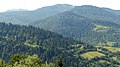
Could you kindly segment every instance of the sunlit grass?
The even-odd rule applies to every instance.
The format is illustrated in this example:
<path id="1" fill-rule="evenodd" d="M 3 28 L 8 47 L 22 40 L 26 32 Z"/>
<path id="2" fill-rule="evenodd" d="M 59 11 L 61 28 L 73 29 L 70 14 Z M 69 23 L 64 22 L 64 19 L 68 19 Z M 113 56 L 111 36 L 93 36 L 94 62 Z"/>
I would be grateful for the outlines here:
<path id="1" fill-rule="evenodd" d="M 120 52 L 120 48 L 112 47 L 106 46 L 102 47 L 105 48 L 112 52 Z"/>
<path id="2" fill-rule="evenodd" d="M 86 59 L 91 59 L 97 57 L 105 56 L 105 55 L 96 51 L 92 51 L 94 52 L 87 52 L 83 54 L 80 55 Z"/>
<path id="3" fill-rule="evenodd" d="M 38 44 L 30 44 L 27 42 L 25 42 L 24 45 L 35 48 L 40 46 L 36 45 Z"/>
<path id="4" fill-rule="evenodd" d="M 95 24 L 95 28 L 93 28 L 93 31 L 98 32 L 107 32 L 106 28 L 107 29 L 111 27 L 108 26 L 98 25 Z"/>

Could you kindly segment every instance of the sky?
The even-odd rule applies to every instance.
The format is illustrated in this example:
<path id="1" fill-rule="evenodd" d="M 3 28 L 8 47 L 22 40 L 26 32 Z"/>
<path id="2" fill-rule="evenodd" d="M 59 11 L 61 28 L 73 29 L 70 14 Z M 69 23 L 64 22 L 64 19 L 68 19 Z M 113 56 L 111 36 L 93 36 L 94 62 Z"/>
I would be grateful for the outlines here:
<path id="1" fill-rule="evenodd" d="M 58 4 L 70 4 L 76 6 L 87 5 L 91 5 L 101 7 L 105 7 L 117 10 L 120 10 L 120 1 L 118 0 L 0 0 L 0 12 L 4 12 L 5 11 L 15 9 L 21 9 L 34 10 L 42 7 Z"/>

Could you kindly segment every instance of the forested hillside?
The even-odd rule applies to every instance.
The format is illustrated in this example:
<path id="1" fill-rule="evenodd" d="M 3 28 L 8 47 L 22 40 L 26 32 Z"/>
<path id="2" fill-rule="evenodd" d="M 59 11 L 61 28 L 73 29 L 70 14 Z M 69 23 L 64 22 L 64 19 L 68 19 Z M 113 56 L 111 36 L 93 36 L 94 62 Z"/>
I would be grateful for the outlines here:
<path id="1" fill-rule="evenodd" d="M 94 6 L 88 5 L 78 6 L 74 6 L 66 4 L 56 4 L 58 5 L 49 6 L 41 8 L 31 11 L 16 11 L 6 12 L 0 13 L 0 20 L 1 22 L 5 22 L 9 23 L 10 22 L 14 24 L 29 25 L 31 25 L 42 28 L 46 30 L 52 31 L 53 32 L 58 33 L 64 36 L 71 37 L 75 39 L 77 39 L 89 44 L 98 45 L 110 45 L 118 47 L 120 47 L 120 37 L 120 10 L 114 10 L 107 8 L 102 8 Z"/>
<path id="2" fill-rule="evenodd" d="M 2 67 L 9 67 L 25 66 L 32 66 L 32 65 L 36 67 L 50 67 L 52 64 L 52 67 L 54 66 L 59 67 L 59 62 L 61 65 L 61 63 L 66 67 L 87 67 L 94 66 L 103 67 L 107 66 L 116 67 L 120 65 L 120 60 L 119 55 L 120 49 L 109 46 L 91 46 L 93 45 L 83 43 L 79 41 L 73 40 L 72 38 L 68 38 L 64 37 L 61 35 L 48 31 L 46 31 L 42 29 L 31 26 L 25 26 L 15 25 L 10 23 L 8 24 L 4 23 L 0 23 L 0 58 L 3 60 L 0 60 L 0 63 Z M 60 59 L 61 58 L 63 59 Z M 59 61 L 60 60 L 62 61 Z"/>
<path id="3" fill-rule="evenodd" d="M 119 25 L 115 23 L 110 21 L 101 20 L 93 19 L 95 20 L 88 18 L 87 18 L 83 16 L 77 14 L 70 11 L 65 11 L 67 12 L 60 13 L 46 18 L 39 21 L 33 22 L 35 23 L 31 24 L 41 28 L 51 31 L 56 32 L 63 35 L 68 37 L 72 37 L 76 39 L 81 40 L 86 43 L 94 45 L 110 45 L 118 47 L 120 42 L 120 25 Z"/>
<path id="4" fill-rule="evenodd" d="M 0 14 L 0 67 L 119 67 L 120 65 L 120 14 L 120 10 L 114 10 L 107 8 L 102 8 L 94 6 L 88 5 L 78 6 L 74 6 L 66 4 L 56 4 L 58 5 L 49 6 L 41 8 L 31 11 L 26 10 L 22 10 L 14 11 L 14 10 L 1 13 Z"/>
<path id="5" fill-rule="evenodd" d="M 84 5 L 82 6 L 78 6 L 74 7 L 71 11 L 79 15 L 81 15 L 88 18 L 95 20 L 109 21 L 119 24 L 120 24 L 120 16 L 119 12 L 120 12 L 119 10 L 112 10 L 111 8 L 111 10 L 107 8 L 101 8 L 94 6 L 88 5 Z"/>

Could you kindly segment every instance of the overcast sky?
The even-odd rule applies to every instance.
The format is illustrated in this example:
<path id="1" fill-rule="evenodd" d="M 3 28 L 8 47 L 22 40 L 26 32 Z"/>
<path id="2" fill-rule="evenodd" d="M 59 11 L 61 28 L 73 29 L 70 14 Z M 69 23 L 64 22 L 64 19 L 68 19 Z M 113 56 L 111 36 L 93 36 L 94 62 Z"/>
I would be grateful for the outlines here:
<path id="1" fill-rule="evenodd" d="M 46 6 L 58 4 L 68 4 L 80 6 L 83 5 L 92 5 L 100 7 L 105 7 L 113 9 L 120 10 L 120 0 L 0 0 L 0 12 L 7 11 L 5 10 L 18 9 L 23 9 L 34 10 L 38 8 L 40 8 Z"/>

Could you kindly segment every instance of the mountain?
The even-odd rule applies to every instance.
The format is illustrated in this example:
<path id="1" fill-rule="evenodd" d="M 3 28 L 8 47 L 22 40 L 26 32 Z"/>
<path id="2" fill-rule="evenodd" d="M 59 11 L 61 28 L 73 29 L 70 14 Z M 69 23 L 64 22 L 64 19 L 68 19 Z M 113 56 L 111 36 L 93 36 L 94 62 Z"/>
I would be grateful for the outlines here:
<path id="1" fill-rule="evenodd" d="M 117 24 L 113 22 L 109 21 L 94 19 L 94 20 L 90 18 L 86 17 L 83 16 L 75 13 L 71 11 L 67 11 L 65 12 L 59 13 L 55 15 L 51 16 L 48 17 L 40 20 L 33 23 L 32 25 L 34 25 L 38 27 L 43 28 L 43 29 L 51 31 L 56 32 L 63 35 L 68 37 L 72 37 L 76 39 L 82 40 L 83 42 L 95 45 L 101 45 L 99 44 L 108 45 L 110 43 L 112 43 L 112 46 L 118 45 L 118 44 L 120 40 L 118 37 L 120 36 L 120 25 Z"/>
<path id="2" fill-rule="evenodd" d="M 105 66 L 114 67 L 118 67 L 120 64 L 120 60 L 119 56 L 120 48 L 118 48 L 107 46 L 95 46 L 95 47 L 89 44 L 86 44 L 79 41 L 77 41 L 71 38 L 64 37 L 61 35 L 48 31 L 35 27 L 31 26 L 27 26 L 15 25 L 10 23 L 8 24 L 4 23 L 0 23 L 0 61 L 0 66 L 8 67 L 19 66 L 28 66 L 39 67 L 41 63 L 48 65 L 48 64 L 52 63 L 52 66 L 57 64 L 56 62 L 62 57 L 64 64 L 67 67 L 71 67 L 69 66 L 76 67 L 91 67 L 89 66 L 98 67 L 107 67 Z M 5 62 L 2 61 L 5 60 L 6 61 L 6 65 L 5 66 Z M 41 60 L 38 58 L 39 56 L 41 59 Z M 63 63 L 63 62 L 60 62 L 60 64 Z M 10 59 L 11 57 L 11 61 Z M 2 58 L 3 60 L 1 60 Z M 43 67 L 45 67 L 44 65 Z M 47 65 L 46 67 L 48 67 Z"/>
<path id="3" fill-rule="evenodd" d="M 62 51 L 69 49 L 69 45 L 79 44 L 83 44 L 82 42 L 74 40 L 71 38 L 66 38 L 61 35 L 55 33 L 49 32 L 51 31 L 46 31 L 42 29 L 33 27 L 34 26 L 26 26 L 14 25 L 10 23 L 9 24 L 1 23 L 0 24 L 0 58 L 1 58 L 7 62 L 8 62 L 10 58 L 13 54 L 26 55 L 31 55 L 36 54 L 40 57 L 41 57 L 44 62 L 47 61 L 51 61 L 55 59 L 57 57 L 64 55 L 67 57 L 68 55 L 70 55 L 65 52 Z"/>
<path id="4" fill-rule="evenodd" d="M 70 9 L 74 8 L 74 6 L 66 4 L 56 4 L 58 5 L 49 6 L 38 9 L 32 12 L 34 13 L 38 16 L 40 17 L 37 18 L 41 19 L 39 18 L 44 18 L 44 17 L 56 14 L 62 12 L 72 10 Z M 41 16 L 39 16 L 39 15 L 40 15 Z"/>
<path id="5" fill-rule="evenodd" d="M 105 10 L 108 8 L 101 8 L 94 6 L 88 5 L 84 5 L 82 6 L 76 6 L 76 7 L 72 9 L 72 13 L 73 12 L 77 14 L 81 15 L 94 20 L 94 19 L 97 20 L 95 19 L 100 20 L 101 20 L 104 21 L 102 20 L 106 21 L 110 21 L 115 23 L 120 24 L 120 15 L 116 14 L 118 11 L 120 14 L 120 11 L 118 10 Z"/>
<path id="6" fill-rule="evenodd" d="M 12 12 L 23 11 L 29 11 L 26 9 L 11 9 L 13 10 L 8 10 L 5 12 Z"/>
<path id="7" fill-rule="evenodd" d="M 26 18 L 31 15 L 29 11 L 14 11 L 16 12 L 12 11 L 12 12 L 8 12 L 0 13 L 0 19 L 1 17 L 0 21 L 2 22 L 6 22 L 10 23 L 10 22 L 14 24 L 19 24 L 25 25 L 28 24 L 24 21 L 28 21 L 29 23 L 29 18 Z M 16 22 L 17 22 L 18 23 L 16 23 Z"/>
<path id="8" fill-rule="evenodd" d="M 68 37 L 72 37 L 76 39 L 81 40 L 84 42 L 91 44 L 97 45 L 102 43 L 103 44 L 105 45 L 106 44 L 112 43 L 113 45 L 114 46 L 119 44 L 120 42 L 119 36 L 120 12 L 119 10 L 114 10 L 107 8 L 102 8 L 94 6 L 88 5 L 78 6 L 74 6 L 66 4 L 56 4 L 58 5 L 49 6 L 41 8 L 31 11 L 20 11 L 8 12 L 0 13 L 0 21 L 3 22 L 10 22 L 14 24 L 29 25 L 37 26 L 38 27 L 61 34 Z"/>
<path id="9" fill-rule="evenodd" d="M 31 11 L 23 10 L 22 11 L 18 9 L 17 12 L 15 9 L 15 11 L 13 10 L 9 12 L 10 11 L 6 12 L 0 13 L 0 19 L 1 17 L 0 21 L 3 22 L 3 21 L 6 22 L 10 22 L 15 24 L 30 25 L 31 23 L 39 20 L 52 15 L 56 15 L 55 14 L 67 11 L 70 11 L 79 15 L 89 18 L 95 20 L 93 19 L 108 21 L 113 22 L 119 24 L 120 24 L 120 10 L 114 10 L 107 8 L 101 8 L 94 6 L 88 5 L 78 6 L 74 6 L 66 4 L 58 4 L 56 5 L 48 6 L 41 8 Z M 16 22 L 18 23 L 15 23 Z"/>
<path id="10" fill-rule="evenodd" d="M 16 24 L 28 25 L 32 22 L 39 20 L 47 16 L 54 15 L 54 14 L 66 11 L 71 9 L 75 6 L 64 4 L 59 4 L 51 6 L 50 6 L 37 9 L 33 11 L 13 11 L 0 13 L 0 19 L 1 17 L 0 21 L 3 22 L 10 22 Z M 18 23 L 15 23 L 16 22 Z"/>
<path id="11" fill-rule="evenodd" d="M 120 10 L 113 10 L 109 8 L 104 8 L 104 9 L 117 15 L 120 15 Z"/>
<path id="12" fill-rule="evenodd" d="M 51 67 L 50 65 L 58 67 L 60 66 L 71 67 L 119 67 L 120 65 L 120 37 L 120 15 L 119 10 L 114 10 L 106 8 L 101 8 L 94 6 L 89 5 L 79 6 L 74 6 L 66 4 L 56 4 L 58 5 L 49 6 L 41 8 L 36 10 L 30 11 L 23 10 L 13 11 L 8 12 L 0 13 L 0 43 L 0 67 L 23 67 L 25 66 L 40 67 L 42 62 L 43 67 Z"/>

